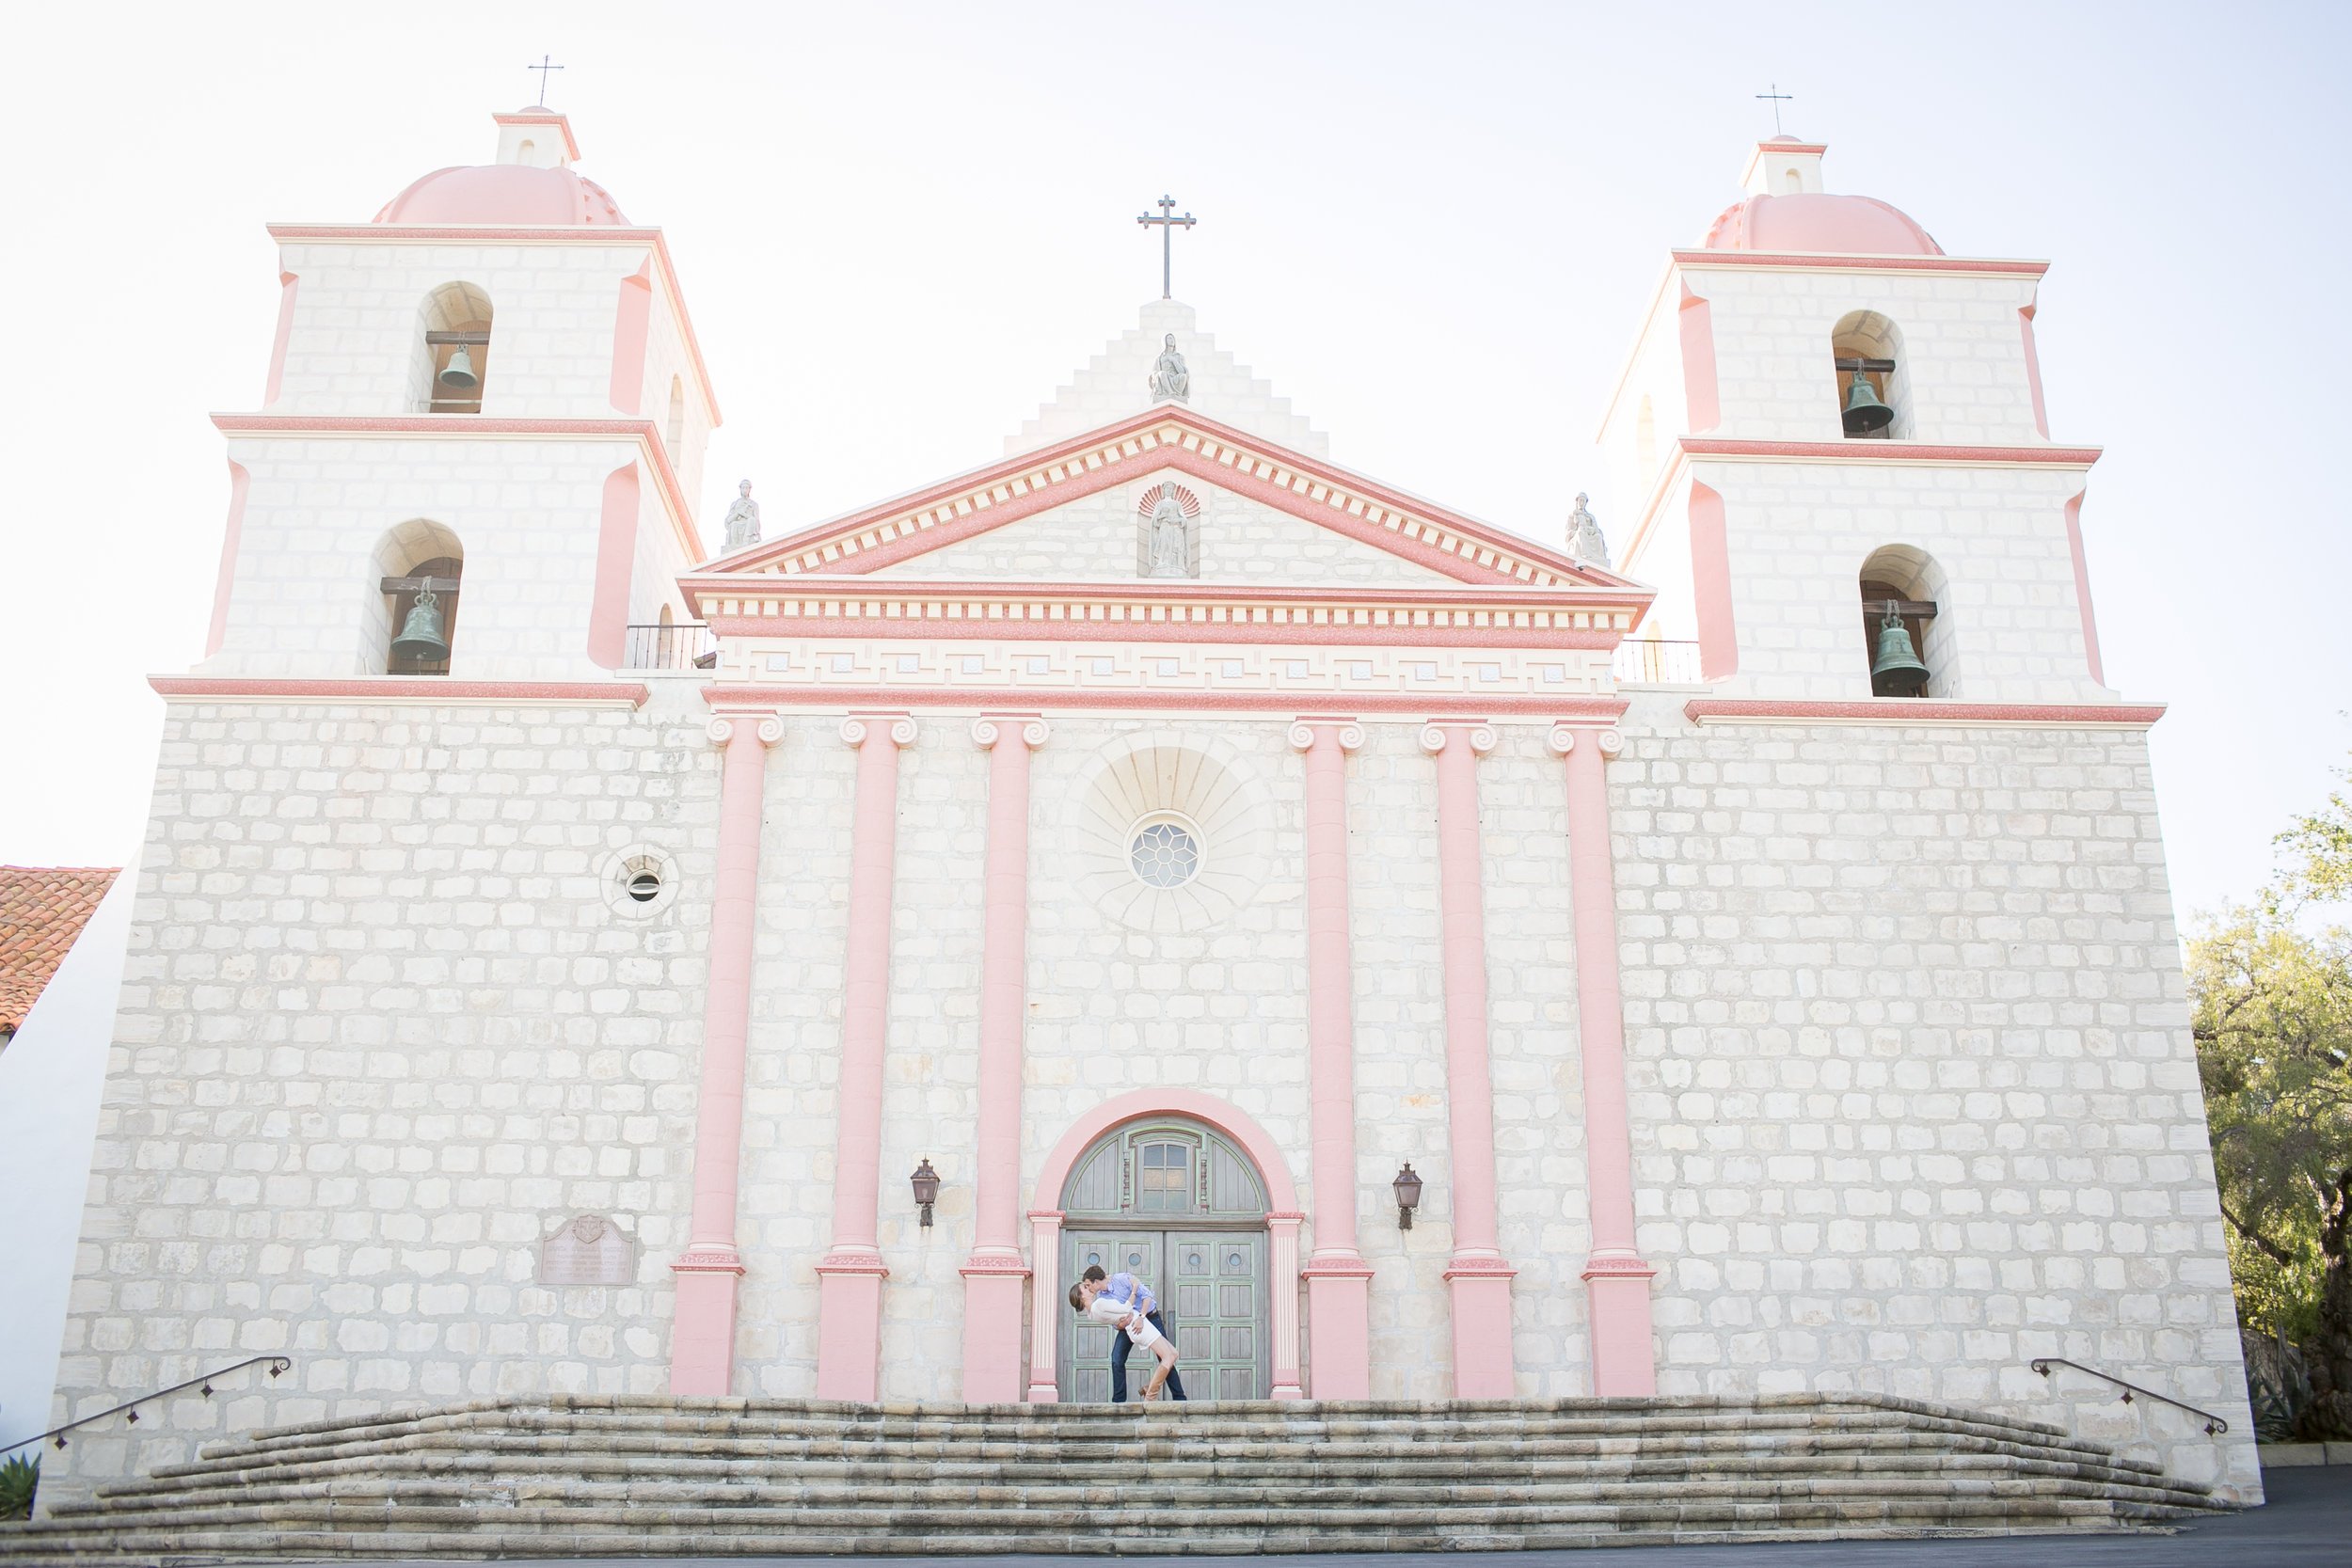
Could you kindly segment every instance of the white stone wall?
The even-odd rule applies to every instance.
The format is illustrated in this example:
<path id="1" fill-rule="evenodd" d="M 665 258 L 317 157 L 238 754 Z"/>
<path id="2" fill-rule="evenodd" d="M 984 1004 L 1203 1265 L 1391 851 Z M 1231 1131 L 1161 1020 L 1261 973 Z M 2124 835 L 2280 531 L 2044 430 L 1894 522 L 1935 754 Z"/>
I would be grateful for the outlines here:
<path id="1" fill-rule="evenodd" d="M 472 679 L 579 679 L 601 673 L 587 658 L 587 633 L 606 477 L 640 457 L 635 441 L 274 436 L 232 438 L 228 455 L 251 474 L 239 540 L 223 647 L 198 668 L 208 674 L 343 677 L 384 673 L 377 549 L 387 531 L 410 519 L 428 518 L 454 531 L 464 548 L 465 571 L 453 641 L 452 676 Z M 640 549 L 677 556 L 649 475 L 644 484 Z M 640 558 L 639 578 L 670 586 L 654 562 Z"/>
<path id="2" fill-rule="evenodd" d="M 447 282 L 472 283 L 488 294 L 494 315 L 481 408 L 485 417 L 612 419 L 611 376 L 621 282 L 645 265 L 652 253 L 646 243 L 464 244 L 435 240 L 403 244 L 294 241 L 280 245 L 280 267 L 299 279 L 275 414 L 374 416 L 411 414 L 410 379 L 427 295 Z M 668 371 L 655 371 L 678 354 L 666 303 L 656 282 L 645 409 L 659 422 L 666 411 Z"/>
<path id="3" fill-rule="evenodd" d="M 1137 326 L 1111 341 L 1005 444 L 1006 456 L 1038 449 L 1143 412 L 1153 404 L 1149 379 L 1168 334 L 1173 333 L 1188 368 L 1189 388 L 1185 407 L 1310 456 L 1328 457 L 1328 439 L 1260 378 L 1199 329 L 1193 309 L 1179 301 L 1154 300 L 1142 307 Z"/>
<path id="4" fill-rule="evenodd" d="M 2231 1290 L 2144 736 L 2084 731 L 1689 726 L 1667 697 L 1639 698 L 1611 775 L 1641 1249 L 1655 1265 L 1661 1391 L 1714 1394 L 1858 1388 L 2069 1419 L 2090 1437 L 2134 1444 L 2179 1475 L 2258 1487 Z M 2084 1361 L 2227 1416 L 2233 1432 L 2219 1443 L 2170 1415 L 2146 1418 L 2078 1373 L 2047 1386 L 2026 1365 L 2042 1354 Z"/>
<path id="5" fill-rule="evenodd" d="M 1181 484 L 1200 501 L 1198 529 L 1200 580 L 1313 585 L 1454 586 L 1458 580 L 1373 546 L 1171 468 L 881 568 L 872 576 L 959 579 L 1136 579 L 1141 499 L 1164 483 Z"/>
<path id="6" fill-rule="evenodd" d="M 1866 559 L 1883 546 L 1909 546 L 1931 555 L 1947 582 L 1930 640 L 1938 655 L 1931 695 L 1992 703 L 2096 703 L 2115 698 L 2090 675 L 2065 510 L 2086 483 L 2080 471 L 2026 467 L 1708 461 L 1692 464 L 1694 477 L 1723 495 L 1739 656 L 1739 674 L 1716 694 L 1827 700 L 1868 698 L 1871 646 L 1862 623 L 1859 575 Z M 1688 546 L 1687 502 L 1683 514 L 1661 517 L 1660 541 L 1679 531 Z M 1654 560 L 1646 549 L 1638 566 L 1648 571 Z"/>
<path id="7" fill-rule="evenodd" d="M 2028 277 L 1840 268 L 1811 272 L 1734 268 L 1679 269 L 1677 277 L 1710 304 L 1722 421 L 1710 435 L 1727 438 L 1809 441 L 1842 441 L 1843 380 L 1832 367 L 1832 331 L 1842 318 L 1855 310 L 1874 310 L 1898 324 L 1909 382 L 1913 440 L 1924 443 L 2046 445 L 2034 421 L 2020 309 L 2034 302 L 2036 280 Z M 1661 313 L 1659 328 L 1673 328 L 1671 317 Z"/>
<path id="8" fill-rule="evenodd" d="M 224 1381 L 221 1397 L 157 1404 L 136 1429 L 109 1421 L 48 1457 L 42 1496 L 53 1502 L 107 1477 L 188 1458 L 199 1441 L 259 1425 L 533 1390 L 655 1393 L 666 1387 L 671 1275 L 688 1214 L 717 773 L 698 696 L 665 683 L 646 709 L 177 703 L 169 705 L 58 1381 L 60 1420 L 255 1354 L 284 1352 L 294 1368 L 276 1384 L 252 1370 Z M 533 1283 L 537 1242 L 581 1212 L 610 1215 L 640 1243 L 633 1286 L 545 1289 Z M 645 911 L 612 895 L 616 852 L 643 845 L 669 857 L 680 893 Z"/>

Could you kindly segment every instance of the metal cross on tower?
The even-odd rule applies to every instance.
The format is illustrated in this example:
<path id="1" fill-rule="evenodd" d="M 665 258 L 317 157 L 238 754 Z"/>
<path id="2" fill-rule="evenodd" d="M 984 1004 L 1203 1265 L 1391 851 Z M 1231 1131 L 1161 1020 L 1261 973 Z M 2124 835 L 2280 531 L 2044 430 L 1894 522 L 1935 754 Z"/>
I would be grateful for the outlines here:
<path id="1" fill-rule="evenodd" d="M 1793 101 L 1793 95 L 1779 94 L 1776 82 L 1770 84 L 1771 90 L 1765 94 L 1754 95 L 1760 101 L 1772 101 L 1774 119 L 1775 135 L 1782 135 L 1780 113 L 1780 103 Z"/>
<path id="2" fill-rule="evenodd" d="M 540 72 L 542 77 L 536 107 L 546 108 L 545 98 L 548 81 L 548 73 L 553 71 L 566 69 L 563 66 L 551 64 L 551 55 L 543 54 L 543 59 L 540 65 L 525 68 L 529 70 Z"/>
<path id="3" fill-rule="evenodd" d="M 1136 221 L 1143 226 L 1163 226 L 1163 299 L 1172 298 L 1171 285 L 1172 264 L 1172 229 L 1178 226 L 1189 228 L 1195 226 L 1197 220 L 1188 211 L 1182 218 L 1171 215 L 1176 205 L 1172 198 L 1165 196 L 1156 203 L 1162 210 L 1161 215 L 1141 214 Z"/>

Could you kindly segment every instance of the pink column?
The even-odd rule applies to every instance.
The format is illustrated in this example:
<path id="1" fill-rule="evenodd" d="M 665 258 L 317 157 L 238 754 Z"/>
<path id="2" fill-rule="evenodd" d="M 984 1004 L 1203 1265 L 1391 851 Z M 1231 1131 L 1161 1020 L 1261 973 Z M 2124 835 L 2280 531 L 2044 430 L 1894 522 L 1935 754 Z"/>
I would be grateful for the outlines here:
<path id="1" fill-rule="evenodd" d="M 1422 729 L 1421 743 L 1437 760 L 1442 968 L 1446 1040 L 1448 1117 L 1454 1243 L 1444 1276 L 1451 1288 L 1455 1398 L 1508 1399 L 1514 1391 L 1510 1281 L 1516 1272 L 1500 1252 L 1491 1081 L 1487 1035 L 1487 983 L 1483 915 L 1483 868 L 1476 775 L 1477 759 L 1496 744 L 1495 732 L 1482 723 L 1438 721 Z"/>
<path id="2" fill-rule="evenodd" d="M 887 1275 L 878 1245 L 880 1153 L 888 990 L 898 750 L 915 739 L 916 726 L 910 717 L 882 715 L 849 719 L 842 727 L 843 741 L 857 749 L 841 1056 L 838 1075 L 834 1195 L 831 1247 L 819 1264 L 818 1399 L 872 1402 L 879 1398 L 881 1282 Z"/>
<path id="3" fill-rule="evenodd" d="M 1058 1323 L 1056 1308 L 1064 1303 L 1059 1275 L 1059 1230 L 1065 1214 L 1059 1210 L 1031 1211 L 1033 1278 L 1030 1368 L 1026 1398 L 1029 1402 L 1058 1402 L 1057 1370 Z"/>
<path id="4" fill-rule="evenodd" d="M 1582 1275 L 1588 1286 L 1595 1394 L 1605 1396 L 1650 1396 L 1656 1392 L 1650 1284 L 1655 1270 L 1640 1258 L 1636 1245 L 1624 1060 L 1624 1033 L 1605 763 L 1622 749 L 1622 737 L 1614 730 L 1553 728 L 1549 745 L 1565 759 L 1571 896 L 1574 913 L 1580 1039 L 1593 1247 Z"/>
<path id="5" fill-rule="evenodd" d="M 693 1194 L 688 1247 L 672 1264 L 675 1278 L 675 1316 L 673 1328 L 671 1393 L 723 1398 L 730 1393 L 737 1284 L 744 1270 L 735 1234 L 766 753 L 783 734 L 776 717 L 746 714 L 715 718 L 707 734 L 724 748 L 694 1152 Z"/>
<path id="6" fill-rule="evenodd" d="M 1311 1170 L 1315 1242 L 1305 1269 L 1313 1364 L 1312 1393 L 1317 1400 L 1361 1400 L 1370 1398 L 1368 1302 L 1371 1270 L 1359 1252 L 1352 1023 L 1352 968 L 1347 867 L 1346 753 L 1363 743 L 1363 730 L 1350 720 L 1304 719 L 1290 729 L 1290 743 L 1305 753 L 1305 823 Z M 1287 1342 L 1277 1326 L 1276 1344 Z"/>
<path id="7" fill-rule="evenodd" d="M 1029 1275 L 1019 1250 L 1020 1143 L 1025 1034 L 1030 752 L 1048 738 L 1048 725 L 1036 716 L 991 716 L 973 724 L 973 739 L 990 752 L 987 838 L 983 876 L 983 940 L 979 999 L 977 1153 L 974 1246 L 961 1270 L 965 1282 L 962 1398 L 967 1402 L 1016 1402 L 1022 1398 L 1021 1350 L 1024 1281 Z M 1048 1318 L 1051 1303 L 1041 1301 L 1038 1311 Z"/>

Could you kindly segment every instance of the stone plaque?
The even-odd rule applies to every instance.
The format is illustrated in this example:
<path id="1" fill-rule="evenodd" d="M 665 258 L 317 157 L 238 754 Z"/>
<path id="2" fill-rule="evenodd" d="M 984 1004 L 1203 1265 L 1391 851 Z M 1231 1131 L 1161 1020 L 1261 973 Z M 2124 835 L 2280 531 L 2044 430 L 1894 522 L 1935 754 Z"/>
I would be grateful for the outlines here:
<path id="1" fill-rule="evenodd" d="M 635 1283 L 635 1243 L 604 1215 L 581 1214 L 565 1222 L 541 1244 L 536 1282 L 545 1286 L 622 1286 Z"/>

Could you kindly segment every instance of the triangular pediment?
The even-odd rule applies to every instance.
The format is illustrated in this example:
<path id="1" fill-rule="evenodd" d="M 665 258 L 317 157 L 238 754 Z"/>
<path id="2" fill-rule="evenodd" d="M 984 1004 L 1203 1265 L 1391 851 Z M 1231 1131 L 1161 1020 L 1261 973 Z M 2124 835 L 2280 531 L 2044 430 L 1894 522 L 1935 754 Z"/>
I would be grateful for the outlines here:
<path id="1" fill-rule="evenodd" d="M 1145 492 L 1165 483 L 1185 487 L 1210 514 L 1226 511 L 1238 530 L 1224 544 L 1237 570 L 1265 582 L 1493 585 L 1563 589 L 1631 587 L 1625 579 L 1487 525 L 1168 403 L 1140 414 L 707 563 L 704 576 L 873 575 L 1045 580 L 1139 575 L 1133 521 Z M 1089 524 L 1096 530 L 1071 570 L 1051 569 L 1052 546 L 1075 541 Z M 1228 576 L 1205 526 L 1200 545 L 1201 578 Z M 1268 571 L 1266 558 L 1246 554 L 1245 544 L 1285 550 L 1289 564 Z M 1004 535 L 993 546 L 963 548 L 993 533 Z"/>

